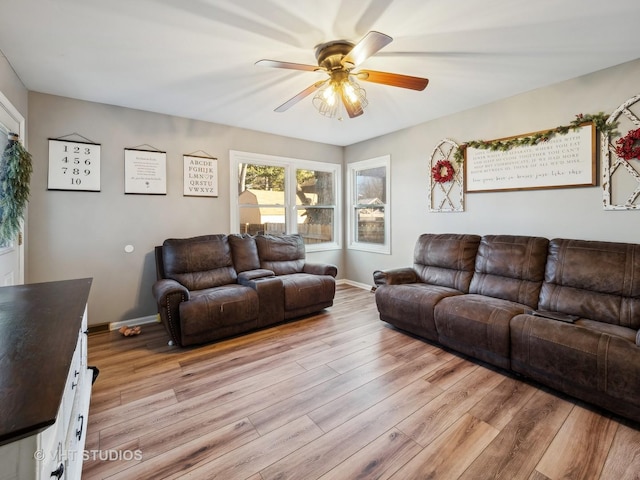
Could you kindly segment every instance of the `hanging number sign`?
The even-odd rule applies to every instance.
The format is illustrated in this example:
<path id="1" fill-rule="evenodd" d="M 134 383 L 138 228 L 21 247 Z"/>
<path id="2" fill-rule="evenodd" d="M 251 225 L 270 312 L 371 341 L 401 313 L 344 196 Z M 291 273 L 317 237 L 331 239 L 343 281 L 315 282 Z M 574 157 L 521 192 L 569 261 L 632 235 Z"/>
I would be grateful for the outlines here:
<path id="1" fill-rule="evenodd" d="M 100 144 L 54 139 L 49 139 L 49 157 L 48 190 L 56 190 L 100 191 Z"/>

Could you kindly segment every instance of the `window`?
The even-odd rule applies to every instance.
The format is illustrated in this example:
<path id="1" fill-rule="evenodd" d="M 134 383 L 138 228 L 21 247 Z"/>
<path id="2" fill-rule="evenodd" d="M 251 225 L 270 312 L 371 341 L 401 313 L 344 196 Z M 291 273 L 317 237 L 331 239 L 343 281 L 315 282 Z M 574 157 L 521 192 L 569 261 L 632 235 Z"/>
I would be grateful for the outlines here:
<path id="1" fill-rule="evenodd" d="M 390 219 L 389 214 L 390 184 L 389 179 L 390 155 L 363 161 L 350 163 L 348 167 L 349 229 L 349 237 L 348 248 L 390 254 Z"/>
<path id="2" fill-rule="evenodd" d="M 231 228 L 239 233 L 260 234 L 300 233 L 308 251 L 340 248 L 340 209 L 338 192 L 340 191 L 340 165 L 235 151 L 231 151 L 231 184 L 238 187 L 231 189 Z"/>

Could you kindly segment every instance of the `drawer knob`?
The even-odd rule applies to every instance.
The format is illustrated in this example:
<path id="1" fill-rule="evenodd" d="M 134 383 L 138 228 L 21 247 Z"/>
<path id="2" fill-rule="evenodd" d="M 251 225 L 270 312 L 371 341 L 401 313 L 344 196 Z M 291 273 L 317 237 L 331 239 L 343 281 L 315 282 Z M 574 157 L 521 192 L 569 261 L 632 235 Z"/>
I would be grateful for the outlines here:
<path id="1" fill-rule="evenodd" d="M 63 476 L 64 472 L 64 467 L 63 463 L 60 463 L 59 467 L 51 473 L 50 478 L 53 477 L 59 479 Z"/>

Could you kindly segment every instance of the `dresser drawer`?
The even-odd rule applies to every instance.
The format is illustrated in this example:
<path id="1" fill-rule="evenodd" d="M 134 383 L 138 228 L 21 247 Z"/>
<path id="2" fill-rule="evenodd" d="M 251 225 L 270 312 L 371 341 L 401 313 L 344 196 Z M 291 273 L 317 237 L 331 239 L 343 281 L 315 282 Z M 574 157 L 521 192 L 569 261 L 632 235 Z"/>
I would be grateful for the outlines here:
<path id="1" fill-rule="evenodd" d="M 72 411 L 71 420 L 67 432 L 65 447 L 69 453 L 67 456 L 65 467 L 69 478 L 79 479 L 81 474 L 83 456 L 86 439 L 87 426 L 91 392 L 93 372 L 91 370 L 85 369 L 81 375 L 80 384 L 79 388 L 75 396 Z"/>

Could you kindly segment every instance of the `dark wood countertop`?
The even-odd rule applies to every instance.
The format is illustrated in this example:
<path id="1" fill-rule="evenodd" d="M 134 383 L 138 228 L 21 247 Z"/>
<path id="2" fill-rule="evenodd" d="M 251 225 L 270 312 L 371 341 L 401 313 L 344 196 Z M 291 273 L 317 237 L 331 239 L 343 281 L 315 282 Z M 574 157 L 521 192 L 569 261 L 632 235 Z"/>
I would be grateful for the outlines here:
<path id="1" fill-rule="evenodd" d="M 88 278 L 5 287 L 0 287 L 0 446 L 37 433 L 55 422 L 64 391 L 67 377 L 78 338 L 78 334 L 93 279 Z"/>

